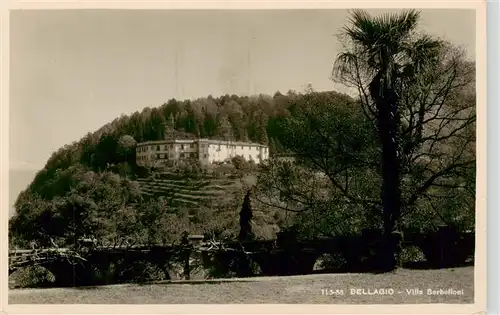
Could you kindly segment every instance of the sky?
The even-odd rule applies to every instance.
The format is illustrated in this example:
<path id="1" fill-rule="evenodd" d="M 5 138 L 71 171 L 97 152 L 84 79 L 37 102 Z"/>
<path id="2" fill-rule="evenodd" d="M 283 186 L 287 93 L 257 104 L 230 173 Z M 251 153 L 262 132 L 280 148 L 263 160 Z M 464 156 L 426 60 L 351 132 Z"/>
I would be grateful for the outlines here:
<path id="1" fill-rule="evenodd" d="M 171 98 L 182 99 L 231 94 L 245 95 L 263 93 L 285 92 L 291 89 L 302 92 L 308 83 L 316 90 L 342 90 L 329 79 L 335 56 L 342 50 L 336 36 L 348 20 L 348 10 L 331 10 L 215 11 L 107 10 L 27 10 L 10 12 L 10 163 L 9 196 L 11 205 L 17 196 L 31 181 L 36 171 L 42 168 L 52 152 L 99 128 L 122 114 L 131 114 L 144 108 L 159 106 Z M 448 40 L 466 49 L 470 59 L 475 59 L 475 10 L 434 9 L 421 11 L 420 30 Z M 385 13 L 389 10 L 367 10 L 373 14 Z"/>

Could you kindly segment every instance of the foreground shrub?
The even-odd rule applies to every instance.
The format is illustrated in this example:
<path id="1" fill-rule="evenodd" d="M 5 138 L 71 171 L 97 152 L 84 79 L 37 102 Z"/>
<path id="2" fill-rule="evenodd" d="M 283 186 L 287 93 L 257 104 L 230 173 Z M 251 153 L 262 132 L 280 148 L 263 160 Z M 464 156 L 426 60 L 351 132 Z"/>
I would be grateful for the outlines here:
<path id="1" fill-rule="evenodd" d="M 147 261 L 138 260 L 133 262 L 133 263 L 122 269 L 122 271 L 119 276 L 120 280 L 123 282 L 143 283 L 147 282 L 165 280 L 169 279 L 169 275 L 164 272 L 158 265 L 151 263 Z"/>
<path id="2" fill-rule="evenodd" d="M 342 254 L 338 253 L 334 253 L 332 254 L 324 254 L 319 257 L 316 262 L 314 268 L 314 270 L 326 270 L 330 271 L 343 269 L 347 267 L 346 261 Z"/>
<path id="3" fill-rule="evenodd" d="M 208 268 L 206 270 L 207 278 L 222 278 L 245 277 L 253 276 L 261 274 L 262 272 L 259 265 L 249 257 L 241 253 L 228 252 L 230 253 L 218 253 L 213 255 L 208 263 L 207 261 Z"/>
<path id="4" fill-rule="evenodd" d="M 11 275 L 13 281 L 14 287 L 26 288 L 45 287 L 49 286 L 55 282 L 55 276 L 48 270 L 41 266 L 36 265 L 23 268 L 19 269 Z"/>
<path id="5" fill-rule="evenodd" d="M 406 247 L 403 247 L 403 248 L 400 255 L 400 262 L 404 264 L 409 263 L 415 263 L 425 261 L 426 259 L 421 249 L 415 246 L 410 246 Z"/>
<path id="6" fill-rule="evenodd" d="M 94 265 L 90 268 L 92 268 L 92 276 L 94 284 L 98 284 L 102 285 L 111 284 L 115 283 L 117 278 L 117 271 L 116 264 L 112 262 L 106 265 Z"/>

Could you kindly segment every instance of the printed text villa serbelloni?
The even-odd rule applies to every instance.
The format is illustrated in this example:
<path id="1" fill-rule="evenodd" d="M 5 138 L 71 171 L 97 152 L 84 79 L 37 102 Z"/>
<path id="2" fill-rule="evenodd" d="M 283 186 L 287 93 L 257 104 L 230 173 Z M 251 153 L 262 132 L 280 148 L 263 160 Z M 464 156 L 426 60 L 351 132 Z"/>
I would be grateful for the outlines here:
<path id="1" fill-rule="evenodd" d="M 430 295 L 435 295 L 433 296 L 442 295 L 464 295 L 464 290 L 462 289 L 459 290 L 451 288 L 445 288 L 447 289 L 439 288 L 440 289 L 432 288 L 422 289 L 418 288 L 414 288 L 401 290 L 402 289 L 396 290 L 392 288 L 349 288 L 347 291 L 349 295 L 370 296 L 381 296 L 400 295 L 402 294 L 411 296 Z M 329 296 L 341 296 L 345 294 L 345 291 L 342 289 L 321 289 L 321 294 Z"/>

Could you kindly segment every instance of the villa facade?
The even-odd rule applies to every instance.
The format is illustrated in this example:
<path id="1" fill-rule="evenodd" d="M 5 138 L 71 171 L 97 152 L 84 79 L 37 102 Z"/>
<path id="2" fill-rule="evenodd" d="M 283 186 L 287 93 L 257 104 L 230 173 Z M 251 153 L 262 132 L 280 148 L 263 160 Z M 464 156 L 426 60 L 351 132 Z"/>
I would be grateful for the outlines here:
<path id="1" fill-rule="evenodd" d="M 168 160 L 176 161 L 188 159 L 197 159 L 203 164 L 210 164 L 216 162 L 222 162 L 237 156 L 242 156 L 245 160 L 254 162 L 257 164 L 269 158 L 269 148 L 264 145 L 256 143 L 214 140 L 206 139 L 195 139 L 191 140 L 166 140 L 143 142 L 137 144 L 136 153 L 136 160 L 138 165 L 146 167 L 162 167 Z"/>

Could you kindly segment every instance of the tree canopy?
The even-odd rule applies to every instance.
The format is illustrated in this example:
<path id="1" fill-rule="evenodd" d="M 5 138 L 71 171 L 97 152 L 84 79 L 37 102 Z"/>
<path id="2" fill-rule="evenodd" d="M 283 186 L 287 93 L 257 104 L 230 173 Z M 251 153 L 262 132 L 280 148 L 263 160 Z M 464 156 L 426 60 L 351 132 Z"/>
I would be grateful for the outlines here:
<path id="1" fill-rule="evenodd" d="M 183 231 L 198 229 L 221 237 L 238 231 L 238 211 L 242 213 L 242 230 L 246 233 L 250 231 L 257 236 L 272 233 L 260 227 L 265 221 L 282 229 L 293 228 L 308 237 L 357 234 L 364 228 L 392 229 L 407 228 L 432 230 L 442 223 L 463 230 L 473 229 L 475 210 L 475 64 L 467 60 L 463 51 L 447 42 L 416 32 L 419 13 L 411 9 L 402 13 L 373 17 L 362 11 L 354 11 L 341 39 L 344 49 L 334 64 L 333 79 L 358 91 L 357 98 L 331 91 L 315 92 L 310 88 L 303 93 L 289 92 L 285 94 L 247 96 L 227 95 L 180 101 L 173 99 L 156 108 L 146 108 L 129 116 L 123 115 L 83 138 L 56 151 L 15 203 L 17 214 L 10 220 L 10 233 L 23 245 L 35 241 L 42 246 L 73 244 L 76 239 L 92 238 L 108 244 L 163 243 L 177 239 Z M 136 180 L 151 175 L 135 163 L 135 146 L 140 142 L 165 139 L 199 137 L 255 142 L 269 145 L 272 158 L 256 170 L 237 158 L 232 161 L 239 173 L 254 172 L 259 178 L 247 198 L 243 198 L 250 188 L 245 185 L 229 204 L 214 203 L 195 214 L 170 207 L 166 198 L 146 199 L 141 193 Z M 196 215 L 197 226 L 190 221 Z"/>

